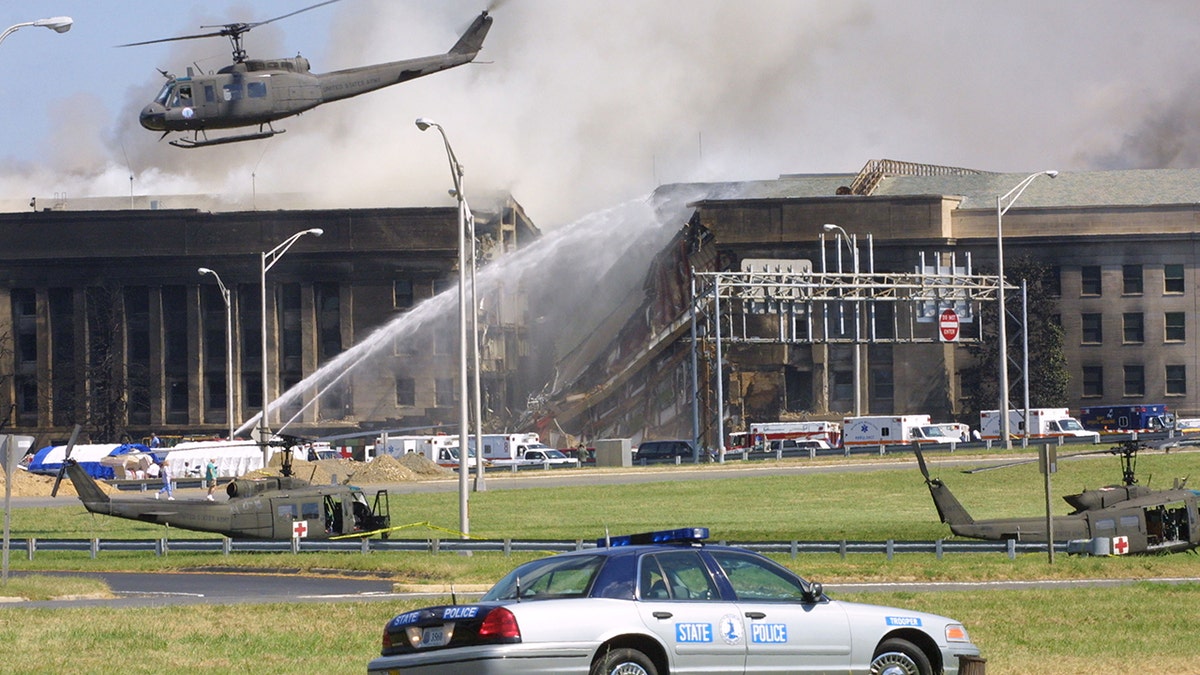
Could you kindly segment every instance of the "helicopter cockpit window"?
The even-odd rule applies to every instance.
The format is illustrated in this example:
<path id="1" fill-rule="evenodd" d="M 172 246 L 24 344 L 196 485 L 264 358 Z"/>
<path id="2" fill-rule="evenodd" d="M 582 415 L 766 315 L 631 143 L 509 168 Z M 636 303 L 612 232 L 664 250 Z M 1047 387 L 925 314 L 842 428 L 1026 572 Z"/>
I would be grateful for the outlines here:
<path id="1" fill-rule="evenodd" d="M 192 105 L 191 85 L 181 85 L 176 88 L 176 93 L 172 101 L 172 107 L 184 107 Z"/>
<path id="2" fill-rule="evenodd" d="M 303 503 L 301 506 L 301 519 L 306 520 L 321 520 L 321 511 L 319 503 L 315 502 L 310 503 Z"/>
<path id="3" fill-rule="evenodd" d="M 266 82 L 249 82 L 247 85 L 247 93 L 250 98 L 264 98 L 267 94 Z"/>
<path id="4" fill-rule="evenodd" d="M 243 91 L 240 83 L 234 83 L 232 84 L 227 84 L 223 86 L 223 96 L 225 101 L 235 101 L 243 99 Z"/>
<path id="5" fill-rule="evenodd" d="M 163 87 L 155 98 L 154 101 L 159 104 L 165 106 L 174 88 L 174 82 L 168 82 Z"/>

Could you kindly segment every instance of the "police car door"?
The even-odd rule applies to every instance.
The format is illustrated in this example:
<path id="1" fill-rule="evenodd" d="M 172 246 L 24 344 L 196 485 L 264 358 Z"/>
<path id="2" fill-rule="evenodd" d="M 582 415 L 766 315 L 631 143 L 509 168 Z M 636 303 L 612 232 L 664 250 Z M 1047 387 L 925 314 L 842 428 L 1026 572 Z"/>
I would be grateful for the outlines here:
<path id="1" fill-rule="evenodd" d="M 704 561 L 695 550 L 677 550 L 645 554 L 640 561 L 639 580 L 639 614 L 646 627 L 657 635 L 670 652 L 671 673 L 741 673 L 744 669 L 746 642 L 735 603 L 722 601 Z"/>
<path id="2" fill-rule="evenodd" d="M 738 616 L 744 617 L 747 649 L 746 673 L 846 672 L 850 664 L 851 641 L 848 618 L 839 606 L 826 602 L 805 602 L 805 588 L 802 582 L 787 570 L 761 557 L 742 552 L 709 550 L 709 554 L 718 562 L 738 597 Z"/>

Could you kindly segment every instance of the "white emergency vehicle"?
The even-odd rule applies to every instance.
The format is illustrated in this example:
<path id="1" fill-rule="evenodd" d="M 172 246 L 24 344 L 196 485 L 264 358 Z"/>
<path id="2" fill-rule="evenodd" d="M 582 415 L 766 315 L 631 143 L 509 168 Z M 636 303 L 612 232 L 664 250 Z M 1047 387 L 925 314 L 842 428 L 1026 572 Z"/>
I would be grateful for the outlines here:
<path id="1" fill-rule="evenodd" d="M 946 435 L 940 426 L 933 424 L 929 415 L 888 415 L 884 416 L 844 417 L 842 428 L 842 443 L 845 448 L 908 444 L 913 442 L 930 443 L 944 443 L 959 442 L 959 438 L 951 438 Z"/>
<path id="2" fill-rule="evenodd" d="M 1071 416 L 1067 408 L 1030 408 L 1028 423 L 1025 419 L 1025 409 L 1009 409 L 1009 433 L 1012 438 L 1024 437 L 1027 428 L 1030 437 L 1038 439 L 1060 437 L 1087 438 L 1099 443 L 1099 433 L 1085 429 L 1080 422 Z M 999 410 L 988 410 L 980 412 L 980 429 L 983 440 L 999 440 L 1001 436 L 1001 416 Z"/>

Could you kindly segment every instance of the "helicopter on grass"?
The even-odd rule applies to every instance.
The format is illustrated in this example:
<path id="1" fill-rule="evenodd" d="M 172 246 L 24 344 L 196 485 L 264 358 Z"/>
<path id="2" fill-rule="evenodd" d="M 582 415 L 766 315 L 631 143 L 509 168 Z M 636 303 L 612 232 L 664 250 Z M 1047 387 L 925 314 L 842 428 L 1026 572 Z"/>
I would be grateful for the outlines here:
<path id="1" fill-rule="evenodd" d="M 316 485 L 293 475 L 291 446 L 300 439 L 283 437 L 280 443 L 287 446 L 282 453 L 281 475 L 257 479 L 236 478 L 226 486 L 227 500 L 183 499 L 159 501 L 151 497 L 113 497 L 106 493 L 78 462 L 69 457 L 76 437 L 72 436 L 66 451 L 66 456 L 51 493 L 55 498 L 64 475 L 69 478 L 86 510 L 92 513 L 218 534 L 235 539 L 289 540 L 294 538 L 321 539 L 368 537 L 378 533 L 386 539 L 389 532 L 390 520 L 387 490 L 378 490 L 370 503 L 362 489 L 351 485 Z"/>
<path id="2" fill-rule="evenodd" d="M 1188 550 L 1200 546 L 1200 517 L 1198 513 L 1198 492 L 1185 487 L 1186 480 L 1176 482 L 1172 489 L 1157 490 L 1137 484 L 1134 469 L 1138 450 L 1146 447 L 1135 441 L 1126 441 L 1114 448 L 1103 452 L 1121 455 L 1123 465 L 1123 483 L 1064 496 L 1064 500 L 1075 509 L 1069 515 L 1052 517 L 1055 541 L 1086 542 L 1108 541 L 1098 549 L 1116 554 L 1162 553 Z M 1048 538 L 1047 523 L 1045 516 L 1022 518 L 974 519 L 939 478 L 931 478 L 919 446 L 914 452 L 942 522 L 948 524 L 955 535 L 977 539 L 1046 542 Z"/>
<path id="3" fill-rule="evenodd" d="M 186 76 L 178 77 L 161 70 L 167 81 L 153 101 L 140 112 L 140 125 L 149 130 L 162 132 L 162 138 L 173 132 L 191 132 L 191 136 L 169 141 L 175 147 L 193 148 L 268 138 L 287 130 L 271 127 L 274 121 L 302 113 L 325 103 L 348 98 L 472 62 L 480 50 L 492 23 L 487 11 L 481 12 L 447 53 L 318 74 L 311 73 L 309 61 L 301 56 L 270 59 L 249 59 L 243 45 L 243 35 L 253 28 L 339 1 L 327 1 L 264 21 L 201 27 L 220 29 L 213 32 L 118 45 L 124 47 L 219 36 L 228 37 L 231 42 L 233 63 L 214 73 L 198 74 L 189 65 Z M 206 132 L 216 129 L 234 129 L 256 125 L 255 132 L 209 138 Z"/>

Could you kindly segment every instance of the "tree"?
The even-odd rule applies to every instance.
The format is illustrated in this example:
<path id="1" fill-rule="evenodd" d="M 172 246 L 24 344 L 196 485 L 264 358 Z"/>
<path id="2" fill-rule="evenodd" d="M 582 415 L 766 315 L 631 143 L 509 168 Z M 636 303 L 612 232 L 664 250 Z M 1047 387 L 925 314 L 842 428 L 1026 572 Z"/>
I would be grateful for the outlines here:
<path id="1" fill-rule="evenodd" d="M 1063 348 L 1063 333 L 1056 300 L 1057 288 L 1052 267 L 1024 256 L 1006 265 L 1005 275 L 1009 284 L 1018 285 L 1024 279 L 1027 286 L 1028 318 L 1030 407 L 1066 407 L 1069 373 Z M 979 312 L 981 342 L 967 346 L 974 359 L 974 365 L 962 371 L 963 390 L 970 392 L 967 413 L 977 420 L 980 410 L 995 410 L 999 404 L 998 381 L 998 303 L 984 303 Z M 1020 292 L 1006 291 L 1008 352 L 1010 363 L 1010 401 L 1023 406 L 1022 386 L 1019 367 L 1013 367 L 1013 362 L 1020 364 L 1023 350 Z M 995 273 L 994 269 L 983 273 Z"/>
<path id="2" fill-rule="evenodd" d="M 86 379 L 88 390 L 87 425 L 91 429 L 93 442 L 115 442 L 123 431 L 126 417 L 128 387 L 125 376 L 122 355 L 122 292 L 118 286 L 88 287 L 86 292 L 88 348 L 87 352 Z"/>
<path id="3" fill-rule="evenodd" d="M 0 331 L 0 364 L 11 364 L 13 357 L 11 334 L 7 331 Z M 12 415 L 16 408 L 15 403 L 11 403 L 0 410 L 0 429 L 4 429 L 8 424 L 12 423 Z M 13 376 L 3 365 L 0 365 L 0 391 L 6 391 Z"/>

